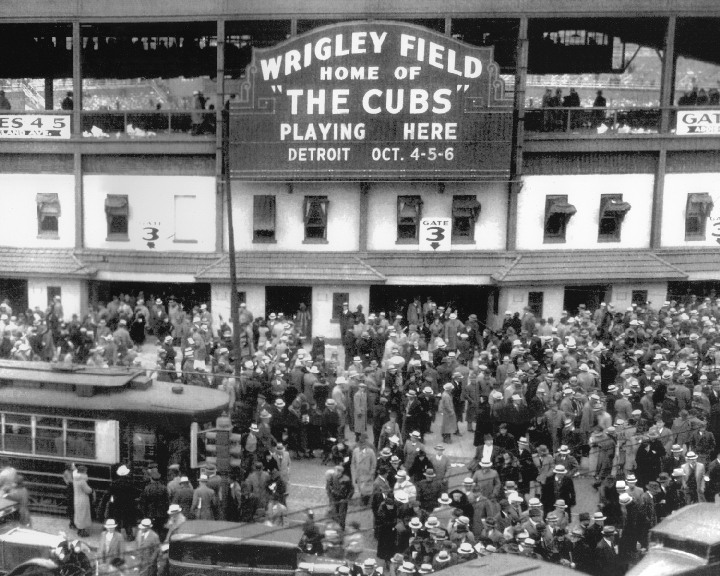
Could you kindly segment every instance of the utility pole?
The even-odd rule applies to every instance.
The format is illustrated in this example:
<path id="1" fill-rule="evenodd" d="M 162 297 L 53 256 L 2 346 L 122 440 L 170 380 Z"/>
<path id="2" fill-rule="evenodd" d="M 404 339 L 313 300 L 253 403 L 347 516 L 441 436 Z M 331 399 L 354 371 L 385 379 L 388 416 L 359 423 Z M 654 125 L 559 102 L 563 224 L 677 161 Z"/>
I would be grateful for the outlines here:
<path id="1" fill-rule="evenodd" d="M 230 315 L 232 324 L 234 369 L 235 376 L 239 378 L 241 370 L 241 357 L 239 311 L 237 275 L 232 204 L 232 196 L 229 161 L 229 130 L 230 110 L 224 110 L 222 126 L 223 134 L 223 163 L 224 167 L 223 174 L 223 192 L 225 196 L 228 227 L 228 249 L 230 280 L 230 304 L 231 308 Z"/>

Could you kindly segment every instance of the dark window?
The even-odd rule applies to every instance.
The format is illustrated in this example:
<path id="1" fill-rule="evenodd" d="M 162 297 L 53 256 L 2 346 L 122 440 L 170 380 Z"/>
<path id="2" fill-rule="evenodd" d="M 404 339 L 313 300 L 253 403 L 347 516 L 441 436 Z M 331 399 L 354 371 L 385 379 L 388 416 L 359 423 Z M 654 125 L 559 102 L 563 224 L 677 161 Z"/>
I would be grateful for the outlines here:
<path id="1" fill-rule="evenodd" d="M 599 219 L 598 238 L 599 242 L 615 242 L 620 241 L 622 223 L 626 214 L 631 208 L 630 204 L 623 201 L 622 195 L 616 194 L 605 194 L 601 195 Z"/>
<path id="2" fill-rule="evenodd" d="M 36 197 L 37 206 L 38 228 L 38 235 L 48 237 L 57 237 L 58 233 L 58 225 L 61 212 L 59 200 L 57 193 L 39 193 Z"/>
<path id="3" fill-rule="evenodd" d="M 568 197 L 565 195 L 548 195 L 546 199 L 544 229 L 544 242 L 565 242 L 567 222 L 576 213 L 576 209 L 574 205 L 568 203 Z"/>
<path id="4" fill-rule="evenodd" d="M 461 195 L 454 195 L 452 202 L 452 240 L 474 240 L 475 226 L 481 209 L 481 205 L 477 200 L 475 196 Z"/>
<path id="5" fill-rule="evenodd" d="M 246 292 L 244 291 L 239 291 L 237 292 L 238 304 L 242 304 L 247 302 L 246 297 Z"/>
<path id="6" fill-rule="evenodd" d="M 714 206 L 712 198 L 708 193 L 690 193 L 687 198 L 685 224 L 685 240 L 704 240 L 706 235 L 706 228 L 707 220 Z"/>
<path id="7" fill-rule="evenodd" d="M 62 288 L 59 286 L 47 286 L 47 299 L 49 304 L 52 304 L 54 301 L 55 296 L 62 297 Z"/>
<path id="8" fill-rule="evenodd" d="M 253 212 L 253 238 L 255 242 L 270 242 L 275 240 L 276 204 L 276 200 L 275 196 L 265 195 L 257 195 L 253 197 L 254 201 Z"/>
<path id="9" fill-rule="evenodd" d="M 648 291 L 646 290 L 632 290 L 631 303 L 635 304 L 640 307 L 644 307 L 647 305 Z"/>
<path id="10" fill-rule="evenodd" d="M 340 293 L 335 292 L 333 295 L 332 320 L 337 320 L 339 319 L 343 309 L 343 302 L 349 302 L 349 293 L 344 292 Z"/>
<path id="11" fill-rule="evenodd" d="M 128 233 L 129 210 L 128 195 L 107 195 L 105 203 L 105 207 L 107 222 L 107 233 L 108 239 L 127 239 Z"/>
<path id="12" fill-rule="evenodd" d="M 543 313 L 544 292 L 534 292 L 530 291 L 528 295 L 528 306 L 536 318 L 542 318 Z"/>
<path id="13" fill-rule="evenodd" d="M 324 240 L 327 236 L 327 214 L 329 201 L 327 197 L 315 196 L 305 196 L 304 211 L 305 239 L 317 239 Z"/>
<path id="14" fill-rule="evenodd" d="M 399 196 L 397 207 L 397 236 L 398 240 L 412 240 L 417 241 L 419 232 L 419 224 L 421 216 L 422 206 L 422 200 L 420 196 Z"/>

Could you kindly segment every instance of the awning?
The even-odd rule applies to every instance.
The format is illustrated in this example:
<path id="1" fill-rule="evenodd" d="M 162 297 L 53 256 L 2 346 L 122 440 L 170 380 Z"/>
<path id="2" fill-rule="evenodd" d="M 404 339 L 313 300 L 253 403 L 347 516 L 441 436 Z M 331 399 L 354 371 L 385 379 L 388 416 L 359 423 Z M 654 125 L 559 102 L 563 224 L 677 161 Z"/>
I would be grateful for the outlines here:
<path id="1" fill-rule="evenodd" d="M 469 217 L 476 221 L 481 209 L 481 205 L 474 196 L 467 197 L 453 197 L 453 217 Z"/>
<path id="2" fill-rule="evenodd" d="M 603 207 L 600 217 L 601 218 L 608 216 L 615 216 L 624 217 L 627 212 L 631 209 L 631 205 L 628 203 L 620 200 L 609 200 Z"/>
<path id="3" fill-rule="evenodd" d="M 554 215 L 563 215 L 567 218 L 569 218 L 576 214 L 577 210 L 574 205 L 567 202 L 562 201 L 558 201 L 551 204 L 548 210 L 546 218 L 547 219 Z"/>
<path id="4" fill-rule="evenodd" d="M 327 221 L 327 207 L 329 202 L 326 197 L 307 197 L 305 201 L 305 225 L 320 225 L 325 226 Z"/>
<path id="5" fill-rule="evenodd" d="M 275 214 L 276 202 L 274 196 L 262 195 L 258 196 L 254 196 L 254 204 L 253 225 L 255 230 L 274 231 L 275 229 Z"/>
<path id="6" fill-rule="evenodd" d="M 125 195 L 107 195 L 105 202 L 105 210 L 107 215 L 112 216 L 126 216 L 128 213 L 128 197 Z"/>
<path id="7" fill-rule="evenodd" d="M 59 199 L 57 193 L 38 193 L 36 196 L 36 200 L 38 208 L 43 215 L 54 216 L 59 217 L 61 214 L 61 209 Z"/>
<path id="8" fill-rule="evenodd" d="M 701 209 L 705 214 L 709 214 L 713 210 L 714 206 L 714 202 L 712 198 L 709 193 L 691 193 L 689 196 L 689 203 L 696 206 L 701 207 Z"/>
<path id="9" fill-rule="evenodd" d="M 416 219 L 418 216 L 423 203 L 421 197 L 417 196 L 410 196 L 406 197 L 401 197 L 399 200 L 398 219 Z"/>

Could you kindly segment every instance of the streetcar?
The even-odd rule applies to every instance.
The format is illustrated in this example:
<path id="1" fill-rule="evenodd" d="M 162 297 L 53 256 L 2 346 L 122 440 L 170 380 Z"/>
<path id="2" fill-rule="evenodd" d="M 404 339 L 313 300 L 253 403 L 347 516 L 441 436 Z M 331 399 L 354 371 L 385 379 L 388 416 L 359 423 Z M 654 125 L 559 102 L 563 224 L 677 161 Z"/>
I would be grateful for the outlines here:
<path id="1" fill-rule="evenodd" d="M 0 466 L 11 466 L 23 475 L 30 494 L 31 509 L 35 512 L 57 514 L 65 512 L 67 493 L 63 473 L 70 463 L 86 465 L 89 483 L 101 498 L 120 464 L 128 465 L 137 488 L 144 486 L 146 468 L 153 462 L 163 474 L 171 457 L 189 471 L 191 464 L 191 432 L 212 424 L 228 407 L 228 396 L 224 391 L 194 386 L 185 386 L 156 380 L 143 369 L 118 367 L 102 369 L 88 366 L 0 360 Z"/>

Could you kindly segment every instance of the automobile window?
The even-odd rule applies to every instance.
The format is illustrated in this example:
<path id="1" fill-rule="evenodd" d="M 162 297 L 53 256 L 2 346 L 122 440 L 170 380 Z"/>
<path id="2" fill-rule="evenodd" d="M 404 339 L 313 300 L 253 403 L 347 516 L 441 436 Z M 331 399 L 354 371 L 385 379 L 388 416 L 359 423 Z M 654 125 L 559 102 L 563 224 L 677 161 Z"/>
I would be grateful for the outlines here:
<path id="1" fill-rule="evenodd" d="M 700 558 L 707 560 L 709 557 L 709 546 L 702 543 L 668 535 L 656 535 L 653 541 L 662 545 L 663 547 L 691 554 Z"/>

